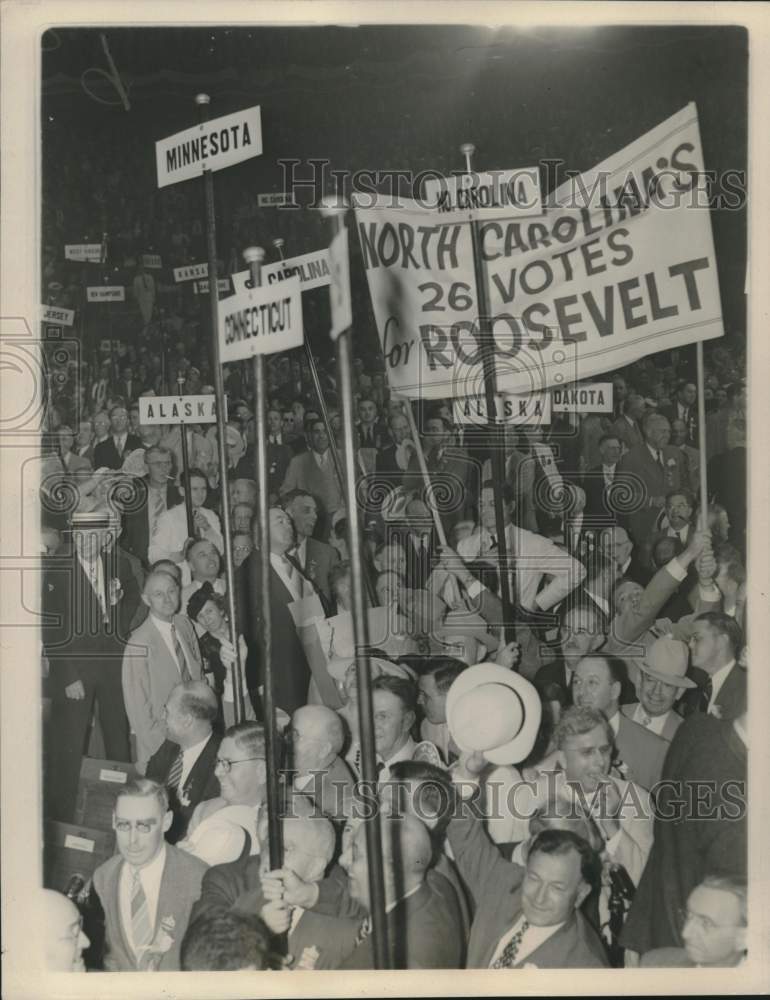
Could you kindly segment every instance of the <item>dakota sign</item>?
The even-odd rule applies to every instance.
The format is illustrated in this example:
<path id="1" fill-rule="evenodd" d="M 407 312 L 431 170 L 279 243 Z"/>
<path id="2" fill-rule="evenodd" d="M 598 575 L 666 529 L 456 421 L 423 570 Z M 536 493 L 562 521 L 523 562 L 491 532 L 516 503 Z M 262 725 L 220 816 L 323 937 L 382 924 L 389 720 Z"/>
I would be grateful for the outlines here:
<path id="1" fill-rule="evenodd" d="M 218 329 L 221 363 L 225 364 L 260 354 L 270 354 L 302 346 L 303 340 L 302 305 L 299 277 L 294 276 L 274 286 L 267 285 L 245 291 L 218 301 Z"/>
<path id="2" fill-rule="evenodd" d="M 497 383 L 500 393 L 523 394 L 577 381 L 625 366 L 645 355 L 724 335 L 710 217 L 699 187 L 704 170 L 696 106 L 691 104 L 587 174 L 575 176 L 550 195 L 544 214 L 535 218 L 478 222 L 480 253 L 486 272 Z M 365 209 L 360 198 L 355 212 L 359 239 L 391 390 L 412 397 L 436 398 L 481 395 L 483 377 L 470 224 L 452 221 L 440 224 L 441 215 L 412 204 L 392 209 L 389 200 Z"/>
<path id="3" fill-rule="evenodd" d="M 216 171 L 262 154 L 262 144 L 260 106 L 255 106 L 198 125 L 156 142 L 157 185 L 161 187 L 203 175 L 204 170 Z"/>
<path id="4" fill-rule="evenodd" d="M 551 404 L 553 412 L 593 413 L 611 413 L 613 409 L 613 385 L 610 381 L 603 383 L 593 383 L 589 385 L 576 385 L 553 389 L 551 395 Z"/>
<path id="5" fill-rule="evenodd" d="M 152 425 L 157 424 L 216 423 L 216 397 L 212 395 L 184 395 L 182 396 L 157 396 L 139 397 L 140 424 Z"/>

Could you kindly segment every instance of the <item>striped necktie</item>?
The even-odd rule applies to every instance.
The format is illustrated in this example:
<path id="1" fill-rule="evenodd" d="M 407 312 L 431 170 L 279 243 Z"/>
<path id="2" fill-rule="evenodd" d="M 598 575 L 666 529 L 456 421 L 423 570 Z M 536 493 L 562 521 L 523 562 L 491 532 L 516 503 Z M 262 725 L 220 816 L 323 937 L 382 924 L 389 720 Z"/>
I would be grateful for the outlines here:
<path id="1" fill-rule="evenodd" d="M 184 651 L 176 631 L 175 625 L 172 622 L 171 627 L 172 642 L 175 655 L 179 666 L 182 683 L 186 683 L 192 680 L 192 677 L 187 662 Z"/>
<path id="2" fill-rule="evenodd" d="M 131 897 L 131 917 L 134 948 L 137 953 L 151 942 L 152 935 L 152 929 L 147 901 L 138 870 L 134 870 Z"/>
<path id="3" fill-rule="evenodd" d="M 166 787 L 173 790 L 177 789 L 182 775 L 183 767 L 183 750 L 180 748 L 177 755 L 172 764 L 166 782 Z"/>
<path id="4" fill-rule="evenodd" d="M 496 969 L 505 968 L 513 968 L 515 964 L 517 956 L 523 937 L 529 927 L 529 924 L 525 917 L 520 928 L 513 936 L 503 950 L 499 958 L 494 962 L 492 967 Z"/>

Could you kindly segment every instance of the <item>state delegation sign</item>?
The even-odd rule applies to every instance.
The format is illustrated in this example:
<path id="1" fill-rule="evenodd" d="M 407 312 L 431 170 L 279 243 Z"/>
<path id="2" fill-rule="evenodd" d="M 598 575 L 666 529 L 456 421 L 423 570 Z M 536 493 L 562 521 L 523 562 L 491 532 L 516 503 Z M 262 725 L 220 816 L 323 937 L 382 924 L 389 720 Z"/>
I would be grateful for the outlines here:
<path id="1" fill-rule="evenodd" d="M 276 286 L 269 285 L 247 290 L 219 301 L 218 314 L 218 331 L 220 347 L 220 361 L 224 364 L 261 354 L 269 354 L 300 347 L 303 342 L 303 330 L 300 280 L 295 275 Z"/>
<path id="2" fill-rule="evenodd" d="M 470 211 L 475 219 L 509 218 L 522 215 L 529 216 L 542 213 L 539 170 L 536 166 L 514 170 L 504 170 L 481 173 L 462 173 L 449 178 L 433 178 L 424 182 L 424 201 L 435 203 L 435 210 L 439 215 L 457 211 Z"/>
<path id="3" fill-rule="evenodd" d="M 148 425 L 199 423 L 216 423 L 216 399 L 215 395 L 158 396 L 139 397 L 140 423 Z"/>
<path id="4" fill-rule="evenodd" d="M 208 263 L 198 263 L 175 268 L 173 270 L 174 281 L 178 283 L 184 281 L 208 277 Z"/>
<path id="5" fill-rule="evenodd" d="M 272 285 L 297 275 L 300 280 L 302 291 L 328 286 L 331 281 L 331 274 L 328 250 L 325 248 L 262 266 L 261 271 L 262 285 Z M 242 293 L 252 287 L 250 269 L 231 274 L 234 289 L 236 293 Z"/>
<path id="6" fill-rule="evenodd" d="M 546 393 L 514 396 L 500 395 L 495 396 L 493 414 L 494 424 L 501 425 L 509 424 L 533 426 L 548 425 L 551 421 L 551 397 Z M 454 405 L 455 418 L 458 423 L 487 426 L 488 422 L 488 414 L 485 396 L 474 396 L 455 400 Z"/>
<path id="7" fill-rule="evenodd" d="M 588 173 L 569 180 L 551 196 L 545 213 L 535 220 L 491 221 L 479 223 L 481 253 L 487 275 L 498 390 L 522 394 L 587 378 L 630 364 L 645 355 L 724 335 L 709 212 L 699 184 L 704 172 L 696 106 L 690 105 Z M 435 212 L 380 207 L 356 208 L 356 218 L 373 305 L 391 388 L 404 395 L 431 398 L 477 395 L 483 383 L 469 226 L 453 223 L 437 227 Z"/>
<path id="8" fill-rule="evenodd" d="M 260 106 L 255 106 L 200 124 L 159 141 L 156 146 L 157 185 L 161 187 L 203 175 L 204 170 L 216 171 L 262 154 L 262 144 Z"/>
<path id="9" fill-rule="evenodd" d="M 42 322 L 50 324 L 60 324 L 66 326 L 73 326 L 75 311 L 68 309 L 48 305 L 41 306 L 41 318 Z"/>
<path id="10" fill-rule="evenodd" d="M 76 261 L 96 263 L 101 263 L 103 252 L 103 244 L 77 244 L 75 245 L 65 245 L 64 251 L 65 259 Z"/>
<path id="11" fill-rule="evenodd" d="M 91 287 L 87 287 L 87 302 L 93 302 L 118 301 L 125 301 L 125 290 L 124 286 L 95 286 Z"/>
<path id="12" fill-rule="evenodd" d="M 553 389 L 551 395 L 551 406 L 553 412 L 591 413 L 611 413 L 613 409 L 613 384 L 608 382 L 585 385 L 576 385 Z"/>

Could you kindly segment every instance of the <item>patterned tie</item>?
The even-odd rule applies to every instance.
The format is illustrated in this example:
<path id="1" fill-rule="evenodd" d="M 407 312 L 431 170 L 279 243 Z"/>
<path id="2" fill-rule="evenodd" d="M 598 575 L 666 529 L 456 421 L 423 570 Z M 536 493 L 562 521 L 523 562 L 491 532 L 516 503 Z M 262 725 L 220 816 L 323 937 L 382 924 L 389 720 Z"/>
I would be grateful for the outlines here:
<path id="1" fill-rule="evenodd" d="M 183 767 L 183 750 L 180 748 L 177 755 L 172 764 L 166 782 L 166 787 L 170 789 L 177 789 L 181 778 Z"/>
<path id="2" fill-rule="evenodd" d="M 174 624 L 172 622 L 171 627 L 172 642 L 175 655 L 179 666 L 182 683 L 186 683 L 192 680 L 192 678 L 185 655 L 184 650 L 178 637 Z"/>
<path id="3" fill-rule="evenodd" d="M 505 947 L 499 958 L 494 962 L 492 967 L 496 969 L 505 968 L 513 968 L 515 964 L 518 951 L 524 935 L 529 928 L 529 924 L 525 917 L 521 926 Z"/>
<path id="4" fill-rule="evenodd" d="M 708 713 L 713 691 L 713 685 L 711 677 L 708 677 L 707 681 L 701 689 L 701 705 L 703 713 Z"/>
<path id="5" fill-rule="evenodd" d="M 147 901 L 138 870 L 134 870 L 133 875 L 133 880 L 131 896 L 131 916 L 134 947 L 136 952 L 150 943 L 152 936 L 152 929 Z"/>
<path id="6" fill-rule="evenodd" d="M 160 516 L 166 509 L 166 504 L 165 491 L 162 489 L 155 491 L 154 502 L 152 510 L 152 514 L 151 537 L 155 535 L 158 529 L 158 523 Z"/>

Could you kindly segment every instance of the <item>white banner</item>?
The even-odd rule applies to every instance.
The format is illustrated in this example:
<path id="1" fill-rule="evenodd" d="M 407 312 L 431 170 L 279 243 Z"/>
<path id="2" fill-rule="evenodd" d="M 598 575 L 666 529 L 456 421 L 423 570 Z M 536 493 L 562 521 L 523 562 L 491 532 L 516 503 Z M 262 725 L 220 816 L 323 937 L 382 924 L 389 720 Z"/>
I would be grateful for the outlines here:
<path id="1" fill-rule="evenodd" d="M 350 282 L 349 257 L 349 239 L 347 227 L 343 225 L 333 240 L 329 248 L 329 255 L 332 271 L 330 290 L 331 323 L 330 336 L 334 341 L 346 330 L 352 326 L 352 302 Z"/>
<path id="2" fill-rule="evenodd" d="M 182 266 L 173 269 L 174 281 L 178 283 L 189 280 L 208 277 L 208 263 L 204 262 Z"/>
<path id="3" fill-rule="evenodd" d="M 220 359 L 223 364 L 261 354 L 269 354 L 300 347 L 303 342 L 302 308 L 300 282 L 297 276 L 287 279 L 278 285 L 264 285 L 259 288 L 247 290 L 219 301 L 219 313 L 218 332 L 220 344 Z"/>
<path id="4" fill-rule="evenodd" d="M 262 154 L 262 144 L 260 106 L 254 106 L 198 125 L 156 142 L 157 185 L 161 187 L 203 175 L 204 169 L 216 171 Z"/>
<path id="5" fill-rule="evenodd" d="M 141 258 L 141 262 L 144 267 L 148 269 L 162 269 L 162 260 L 160 255 L 156 254 L 143 254 Z"/>
<path id="6" fill-rule="evenodd" d="M 553 389 L 551 395 L 551 405 L 553 412 L 592 413 L 611 413 L 613 409 L 613 383 L 608 382 L 585 385 L 573 385 Z"/>
<path id="7" fill-rule="evenodd" d="M 95 286 L 91 287 L 87 287 L 87 302 L 93 302 L 116 301 L 125 301 L 125 290 L 124 286 Z"/>
<path id="8" fill-rule="evenodd" d="M 547 393 L 533 394 L 524 395 L 496 395 L 493 415 L 495 424 L 520 424 L 532 426 L 546 425 L 551 423 L 551 398 Z M 488 426 L 488 416 L 485 396 L 474 396 L 455 400 L 454 405 L 455 419 L 458 423 Z"/>
<path id="9" fill-rule="evenodd" d="M 521 394 L 567 384 L 622 367 L 646 355 L 723 335 L 723 329 L 710 217 L 699 181 L 704 169 L 695 104 L 690 105 L 588 173 L 566 182 L 548 201 L 546 212 L 538 219 L 479 223 L 481 250 L 487 276 L 498 390 Z M 478 337 L 470 226 L 458 223 L 436 226 L 436 215 L 413 207 L 355 209 L 359 236 L 389 382 L 393 391 L 426 399 L 483 394 L 483 362 Z"/>
<path id="10" fill-rule="evenodd" d="M 194 292 L 196 294 L 209 294 L 209 283 L 208 279 L 203 279 L 195 282 L 193 286 Z M 217 283 L 218 291 L 228 293 L 230 292 L 230 281 L 226 278 L 218 278 Z"/>
<path id="11" fill-rule="evenodd" d="M 101 263 L 103 250 L 103 246 L 100 242 L 99 244 L 87 244 L 65 245 L 64 250 L 65 259 L 82 262 Z"/>
<path id="12" fill-rule="evenodd" d="M 424 182 L 423 200 L 439 215 L 455 211 L 470 211 L 474 219 L 497 219 L 540 214 L 542 210 L 539 170 L 537 166 L 511 170 L 504 170 L 481 173 L 462 173 L 449 178 L 433 178 Z"/>
<path id="13" fill-rule="evenodd" d="M 66 326 L 73 326 L 75 311 L 73 310 L 51 306 L 42 305 L 41 308 L 41 319 L 43 323 L 58 324 Z"/>
<path id="14" fill-rule="evenodd" d="M 216 396 L 204 395 L 161 396 L 139 397 L 138 401 L 140 416 L 140 424 L 153 425 L 163 424 L 216 423 Z"/>
<path id="15" fill-rule="evenodd" d="M 331 279 L 331 274 L 328 249 L 322 249 L 262 266 L 261 271 L 261 280 L 263 285 L 272 285 L 295 276 L 299 277 L 301 286 L 303 292 L 315 288 L 329 286 Z M 234 290 L 237 295 L 253 287 L 249 269 L 231 274 Z"/>

